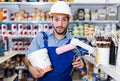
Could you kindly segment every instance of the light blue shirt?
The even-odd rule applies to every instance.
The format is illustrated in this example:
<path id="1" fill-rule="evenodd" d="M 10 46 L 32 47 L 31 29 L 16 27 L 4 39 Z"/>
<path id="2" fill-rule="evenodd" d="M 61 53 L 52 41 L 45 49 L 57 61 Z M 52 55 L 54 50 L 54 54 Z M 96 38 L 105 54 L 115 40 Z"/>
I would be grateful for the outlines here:
<path id="1" fill-rule="evenodd" d="M 71 39 L 72 39 L 72 35 L 67 31 L 66 35 L 61 39 L 59 40 L 58 41 L 54 35 L 53 30 L 50 31 L 47 31 L 46 33 L 48 37 L 48 46 L 54 47 L 58 47 L 64 45 Z M 42 33 L 38 33 L 34 39 L 32 41 L 27 51 L 26 50 L 26 55 L 30 54 L 31 53 L 44 47 L 43 33 L 42 35 Z"/>

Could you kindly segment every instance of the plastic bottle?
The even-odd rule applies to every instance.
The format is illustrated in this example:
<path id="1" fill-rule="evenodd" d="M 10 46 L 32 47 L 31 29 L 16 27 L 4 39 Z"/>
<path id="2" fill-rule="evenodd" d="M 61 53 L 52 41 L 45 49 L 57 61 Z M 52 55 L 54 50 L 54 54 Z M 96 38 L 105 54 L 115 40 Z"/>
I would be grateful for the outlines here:
<path id="1" fill-rule="evenodd" d="M 4 35 L 3 38 L 4 47 L 4 51 L 9 51 L 9 43 L 8 36 L 6 35 Z"/>

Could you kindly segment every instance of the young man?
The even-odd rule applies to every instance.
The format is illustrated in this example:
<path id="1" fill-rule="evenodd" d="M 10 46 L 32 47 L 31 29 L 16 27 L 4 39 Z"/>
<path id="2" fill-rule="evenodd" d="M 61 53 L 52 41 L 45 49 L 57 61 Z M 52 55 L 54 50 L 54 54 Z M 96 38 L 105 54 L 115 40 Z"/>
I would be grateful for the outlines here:
<path id="1" fill-rule="evenodd" d="M 68 5 L 63 1 L 58 1 L 60 2 L 57 2 L 51 7 L 50 12 L 50 16 L 51 16 L 50 20 L 53 25 L 54 28 L 53 31 L 48 31 L 44 33 L 40 33 L 35 37 L 31 43 L 31 44 L 27 52 L 26 51 L 26 56 L 24 60 L 24 62 L 29 71 L 33 76 L 34 78 L 38 78 L 38 81 L 72 81 L 70 74 L 73 67 L 76 68 L 82 68 L 84 67 L 84 63 L 82 59 L 79 57 L 77 57 L 74 61 L 73 58 L 74 54 L 73 51 L 70 51 L 63 54 L 59 55 L 56 54 L 56 48 L 61 46 L 64 45 L 68 44 L 70 40 L 72 37 L 67 30 L 68 25 L 70 20 L 71 12 L 71 11 Z M 40 50 L 42 48 L 47 48 L 53 68 L 53 70 L 49 72 L 45 73 L 44 72 L 41 68 L 32 66 L 27 58 L 27 55 L 37 50 Z M 47 36 L 47 43 L 44 43 L 44 34 Z"/>

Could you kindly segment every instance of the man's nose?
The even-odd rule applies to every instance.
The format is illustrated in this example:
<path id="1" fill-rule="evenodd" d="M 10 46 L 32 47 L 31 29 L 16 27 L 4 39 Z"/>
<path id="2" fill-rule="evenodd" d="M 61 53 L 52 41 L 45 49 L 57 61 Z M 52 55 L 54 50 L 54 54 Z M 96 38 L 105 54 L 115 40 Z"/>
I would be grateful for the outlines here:
<path id="1" fill-rule="evenodd" d="M 59 26 L 62 26 L 63 25 L 63 21 L 61 19 L 59 22 Z"/>

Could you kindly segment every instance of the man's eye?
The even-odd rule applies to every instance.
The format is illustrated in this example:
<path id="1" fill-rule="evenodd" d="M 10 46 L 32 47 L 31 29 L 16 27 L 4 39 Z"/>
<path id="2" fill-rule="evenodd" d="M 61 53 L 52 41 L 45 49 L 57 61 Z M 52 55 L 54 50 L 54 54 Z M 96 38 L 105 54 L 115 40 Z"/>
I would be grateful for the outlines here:
<path id="1" fill-rule="evenodd" d="M 67 21 L 67 19 L 63 19 L 63 21 Z"/>
<path id="2" fill-rule="evenodd" d="M 68 20 L 66 18 L 62 19 L 62 20 L 66 22 Z"/>
<path id="3" fill-rule="evenodd" d="M 55 19 L 53 20 L 58 21 L 60 19 Z"/>

